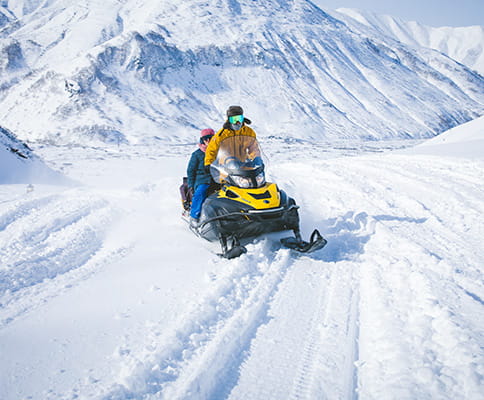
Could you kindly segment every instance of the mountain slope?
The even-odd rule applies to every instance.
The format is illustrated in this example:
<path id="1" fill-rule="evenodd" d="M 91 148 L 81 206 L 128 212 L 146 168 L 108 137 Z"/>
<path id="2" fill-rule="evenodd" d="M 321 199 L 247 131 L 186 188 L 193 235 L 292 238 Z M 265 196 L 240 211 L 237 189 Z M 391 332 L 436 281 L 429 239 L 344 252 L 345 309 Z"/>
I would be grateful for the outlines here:
<path id="1" fill-rule="evenodd" d="M 72 0 L 59 0 L 51 2 L 30 3 L 32 12 L 5 26 L 1 32 L 2 53 L 18 67 L 15 73 L 2 66 L 5 78 L 0 96 L 0 118 L 23 139 L 51 141 L 57 143 L 104 141 L 118 143 L 128 140 L 135 143 L 156 136 L 181 143 L 195 135 L 198 128 L 221 125 L 227 105 L 242 103 L 259 134 L 311 139 L 338 138 L 427 137 L 481 115 L 484 111 L 484 78 L 436 52 L 426 49 L 413 49 L 386 37 L 375 38 L 353 30 L 305 0 L 223 1 L 192 1 L 189 5 L 172 0 L 162 2 L 130 0 L 124 2 L 89 0 L 81 5 Z M 11 54 L 6 50 L 13 47 L 19 50 Z M 26 112 L 33 118 L 22 118 Z"/>
<path id="2" fill-rule="evenodd" d="M 391 37 L 405 44 L 415 47 L 426 47 L 434 49 L 447 55 L 479 73 L 484 76 L 484 26 L 454 27 L 434 27 L 426 26 L 414 21 L 407 21 L 387 15 L 380 15 L 356 9 L 340 8 L 331 13 L 335 18 L 339 18 L 357 29 L 363 25 L 377 31 L 380 34 Z"/>
<path id="3" fill-rule="evenodd" d="M 38 183 L 66 183 L 68 180 L 58 173 L 52 170 L 24 143 L 18 140 L 12 132 L 0 126 L 0 184 L 14 184 L 23 183 L 27 184 Z"/>

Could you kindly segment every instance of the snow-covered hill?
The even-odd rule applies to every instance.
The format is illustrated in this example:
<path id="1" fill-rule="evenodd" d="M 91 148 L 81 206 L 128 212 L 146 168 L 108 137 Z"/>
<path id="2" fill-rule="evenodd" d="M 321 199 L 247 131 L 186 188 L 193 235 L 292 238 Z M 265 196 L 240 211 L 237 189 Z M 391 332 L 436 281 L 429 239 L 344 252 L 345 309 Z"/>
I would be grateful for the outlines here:
<path id="1" fill-rule="evenodd" d="M 472 121 L 452 129 L 434 138 L 423 143 L 412 150 L 413 153 L 428 154 L 445 154 L 451 156 L 457 156 L 469 158 L 481 158 L 484 153 L 484 117 Z"/>
<path id="2" fill-rule="evenodd" d="M 7 1 L 2 6 L 16 18 L 0 30 L 1 73 L 0 116 L 3 124 L 24 140 L 57 143 L 129 142 L 142 143 L 155 136 L 176 144 L 195 137 L 199 128 L 221 126 L 228 104 L 242 104 L 260 136 L 292 137 L 319 140 L 325 138 L 355 138 L 428 137 L 484 114 L 484 78 L 435 51 L 407 46 L 385 36 L 377 38 L 349 27 L 305 0 L 239 0 L 194 0 L 189 2 L 142 0 L 99 0 Z"/>
<path id="3" fill-rule="evenodd" d="M 41 147 L 39 152 L 53 169 L 64 167 L 65 175 L 83 185 L 71 188 L 40 185 L 27 194 L 21 185 L 0 185 L 0 399 L 5 400 L 129 399 L 266 400 L 295 399 L 410 399 L 481 400 L 484 381 L 484 320 L 481 315 L 484 302 L 484 248 L 482 242 L 484 203 L 484 153 L 471 154 L 484 129 L 482 118 L 441 135 L 452 147 L 406 149 L 405 153 L 383 151 L 385 143 L 376 143 L 372 153 L 341 157 L 341 148 L 317 151 L 303 142 L 261 141 L 270 160 L 267 175 L 294 197 L 300 206 L 303 236 L 317 227 L 329 241 L 326 248 L 305 257 L 280 248 L 275 237 L 260 238 L 248 246 L 248 253 L 235 260 L 222 260 L 213 254 L 210 245 L 193 235 L 182 220 L 178 189 L 193 145 L 161 148 L 140 145 L 98 148 Z M 453 150 L 458 144 L 472 149 L 456 158 Z M 353 142 L 350 155 L 359 149 Z"/>
<path id="4" fill-rule="evenodd" d="M 67 183 L 67 180 L 60 174 L 52 170 L 37 156 L 33 152 L 26 144 L 18 140 L 12 132 L 0 126 L 0 185 L 5 184 L 17 184 L 22 183 L 27 184 L 52 182 L 50 183 Z"/>
<path id="5" fill-rule="evenodd" d="M 331 14 L 335 17 L 343 20 L 354 27 L 355 22 L 368 26 L 381 34 L 389 36 L 406 44 L 411 46 L 418 47 L 422 46 L 434 49 L 443 53 L 472 69 L 484 76 L 484 26 L 454 27 L 432 27 L 424 25 L 414 21 L 407 21 L 387 15 L 380 15 L 355 9 L 340 8 Z"/>

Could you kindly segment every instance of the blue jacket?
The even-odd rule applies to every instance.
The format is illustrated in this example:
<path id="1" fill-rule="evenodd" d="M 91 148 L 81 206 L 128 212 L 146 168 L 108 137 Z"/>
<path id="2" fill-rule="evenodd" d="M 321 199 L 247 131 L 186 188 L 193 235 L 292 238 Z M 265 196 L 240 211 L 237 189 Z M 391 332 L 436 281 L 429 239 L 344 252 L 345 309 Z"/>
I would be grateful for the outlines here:
<path id="1" fill-rule="evenodd" d="M 205 153 L 199 149 L 198 149 L 192 153 L 187 169 L 188 187 L 195 189 L 201 184 L 210 184 L 211 180 L 211 175 L 205 172 L 204 165 Z"/>

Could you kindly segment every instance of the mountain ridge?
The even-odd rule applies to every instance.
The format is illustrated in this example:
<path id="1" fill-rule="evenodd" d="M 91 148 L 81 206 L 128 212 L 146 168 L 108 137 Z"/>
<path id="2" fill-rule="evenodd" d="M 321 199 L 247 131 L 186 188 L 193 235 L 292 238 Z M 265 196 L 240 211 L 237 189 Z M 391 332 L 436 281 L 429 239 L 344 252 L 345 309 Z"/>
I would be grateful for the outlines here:
<path id="1" fill-rule="evenodd" d="M 428 47 L 443 53 L 472 69 L 476 71 L 481 75 L 484 75 L 484 26 L 477 25 L 464 27 L 432 27 L 413 21 L 407 21 L 388 15 L 381 15 L 356 9 L 346 8 L 340 8 L 331 13 L 336 18 L 338 18 L 353 26 L 355 22 L 376 30 L 382 34 L 389 36 L 407 45 L 416 46 Z"/>
<path id="2" fill-rule="evenodd" d="M 155 136 L 162 136 L 173 142 L 182 142 L 193 137 L 198 129 L 222 123 L 227 105 L 239 103 L 245 107 L 259 134 L 307 138 L 313 140 L 324 138 L 378 139 L 383 138 L 429 137 L 481 115 L 484 111 L 484 78 L 433 50 L 423 49 L 417 51 L 387 37 L 377 38 L 349 29 L 346 23 L 331 16 L 308 1 L 264 0 L 255 4 L 251 1 L 196 1 L 186 5 L 171 1 L 160 3 L 145 1 L 144 16 L 131 0 L 122 3 L 91 0 L 81 14 L 79 5 L 69 0 L 59 0 L 27 16 L 28 20 L 12 31 L 12 23 L 2 29 L 0 43 L 3 54 L 7 45 L 16 47 L 19 68 L 6 74 L 9 81 L 0 92 L 0 119 L 23 139 L 64 144 L 98 142 L 110 143 L 146 141 Z M 36 12 L 62 19 L 62 23 L 51 20 L 31 31 L 37 23 Z M 34 117 L 29 122 L 16 113 L 22 107 Z M 81 40 L 80 27 L 91 27 L 85 40 Z M 30 43 L 32 32 L 39 32 L 37 46 Z M 66 14 L 75 20 L 70 26 Z"/>

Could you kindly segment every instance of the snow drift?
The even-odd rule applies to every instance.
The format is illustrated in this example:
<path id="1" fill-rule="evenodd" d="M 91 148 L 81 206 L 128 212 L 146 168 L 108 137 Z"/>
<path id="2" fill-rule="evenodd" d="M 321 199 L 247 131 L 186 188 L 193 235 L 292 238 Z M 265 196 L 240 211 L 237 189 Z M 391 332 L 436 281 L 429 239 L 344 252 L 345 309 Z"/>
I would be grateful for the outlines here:
<path id="1" fill-rule="evenodd" d="M 416 153 L 455 156 L 481 159 L 484 154 L 484 117 L 482 117 L 450 130 L 416 147 L 413 151 Z"/>

